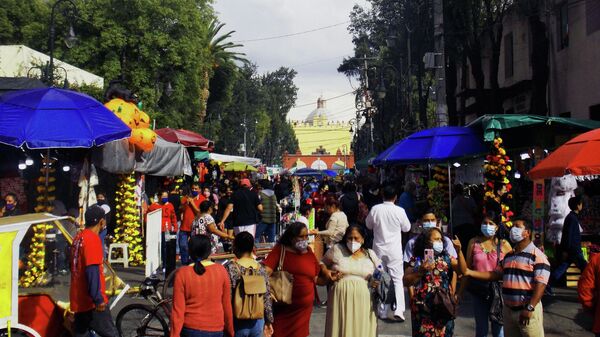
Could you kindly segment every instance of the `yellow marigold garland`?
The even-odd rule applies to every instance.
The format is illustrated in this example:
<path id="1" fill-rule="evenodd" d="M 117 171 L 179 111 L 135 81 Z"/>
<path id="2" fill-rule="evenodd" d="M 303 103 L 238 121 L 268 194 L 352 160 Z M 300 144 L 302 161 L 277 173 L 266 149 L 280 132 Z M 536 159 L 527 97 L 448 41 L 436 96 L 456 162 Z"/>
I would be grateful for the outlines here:
<path id="1" fill-rule="evenodd" d="M 135 193 L 135 176 L 133 173 L 128 175 L 122 175 L 118 184 L 115 197 L 116 209 L 115 218 L 116 222 L 115 231 L 115 242 L 128 244 L 129 264 L 135 266 L 144 264 L 144 252 L 142 236 L 140 230 L 140 220 L 138 208 L 136 204 Z"/>
<path id="2" fill-rule="evenodd" d="M 514 214 L 507 205 L 503 203 L 500 197 L 495 191 L 496 184 L 505 184 L 507 192 L 504 197 L 508 199 L 513 198 L 509 191 L 513 188 L 508 177 L 508 173 L 513 169 L 510 165 L 510 159 L 502 145 L 503 141 L 500 137 L 494 139 L 490 154 L 487 155 L 486 160 L 487 162 L 483 165 L 485 178 L 485 188 L 484 201 L 493 200 L 499 204 L 501 208 L 502 222 L 508 227 L 512 226 L 511 218 Z"/>

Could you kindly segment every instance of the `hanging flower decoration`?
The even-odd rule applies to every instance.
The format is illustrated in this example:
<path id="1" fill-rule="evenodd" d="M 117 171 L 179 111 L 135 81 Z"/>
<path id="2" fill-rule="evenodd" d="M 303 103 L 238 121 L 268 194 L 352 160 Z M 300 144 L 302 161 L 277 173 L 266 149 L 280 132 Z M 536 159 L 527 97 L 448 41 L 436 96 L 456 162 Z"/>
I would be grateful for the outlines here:
<path id="1" fill-rule="evenodd" d="M 436 165 L 438 166 L 433 167 L 433 181 L 428 184 L 429 193 L 428 194 L 428 201 L 430 206 L 438 217 L 444 222 L 447 222 L 446 214 L 448 213 L 447 206 L 449 203 L 449 189 L 447 172 L 447 168 L 442 166 Z"/>
<path id="2" fill-rule="evenodd" d="M 512 225 L 511 219 L 514 214 L 506 204 L 504 204 L 500 196 L 496 193 L 498 185 L 502 185 L 506 186 L 506 193 L 503 197 L 508 199 L 512 199 L 512 194 L 510 194 L 512 187 L 508 178 L 508 173 L 513 169 L 509 164 L 511 159 L 506 155 L 506 151 L 503 147 L 502 143 L 504 143 L 500 137 L 494 139 L 490 153 L 486 157 L 486 163 L 483 165 L 485 178 L 485 186 L 484 203 L 492 200 L 499 204 L 501 209 L 502 221 L 509 229 Z"/>
<path id="3" fill-rule="evenodd" d="M 131 135 L 129 139 L 129 143 L 135 145 L 140 151 L 148 152 L 152 150 L 156 141 L 156 134 L 150 127 L 151 118 L 137 106 L 120 98 L 115 98 L 104 104 L 110 110 L 126 124 L 132 129 Z"/>
<path id="4" fill-rule="evenodd" d="M 116 210 L 115 217 L 116 221 L 115 236 L 115 242 L 128 244 L 129 264 L 135 266 L 144 264 L 144 256 L 142 236 L 140 232 L 140 218 L 135 196 L 135 189 L 136 183 L 135 176 L 133 173 L 128 175 L 121 175 L 120 180 L 117 186 L 115 201 L 116 205 Z"/>
<path id="5" fill-rule="evenodd" d="M 46 248 L 45 243 L 47 230 L 52 229 L 53 225 L 46 223 L 32 225 L 33 234 L 26 259 L 26 267 L 24 272 L 19 281 L 19 285 L 25 288 L 43 285 L 47 283 L 45 263 L 46 255 Z M 36 182 L 36 191 L 38 195 L 36 198 L 36 205 L 34 209 L 36 213 L 52 212 L 56 189 L 55 184 L 56 179 L 54 176 L 56 170 L 51 166 L 55 160 L 51 158 L 44 157 L 42 162 L 43 166 L 40 170 L 40 175 Z M 48 184 L 46 187 L 46 171 L 48 171 Z"/>

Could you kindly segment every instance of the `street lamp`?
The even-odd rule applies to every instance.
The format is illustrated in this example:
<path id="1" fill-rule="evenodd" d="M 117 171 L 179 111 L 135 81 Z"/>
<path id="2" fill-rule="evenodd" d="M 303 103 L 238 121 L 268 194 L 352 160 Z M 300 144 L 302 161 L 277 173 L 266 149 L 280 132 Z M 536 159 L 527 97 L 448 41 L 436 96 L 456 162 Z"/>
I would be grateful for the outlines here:
<path id="1" fill-rule="evenodd" d="M 71 7 L 72 15 L 77 14 L 77 8 L 75 4 L 72 0 L 59 0 L 54 3 L 51 12 L 50 28 L 49 49 L 49 55 L 50 59 L 47 71 L 47 84 L 54 86 L 54 60 L 55 34 L 55 16 L 58 6 L 64 3 Z M 65 39 L 65 43 L 68 48 L 71 48 L 75 42 L 77 38 L 76 38 L 72 24 L 71 24 L 67 38 Z"/>

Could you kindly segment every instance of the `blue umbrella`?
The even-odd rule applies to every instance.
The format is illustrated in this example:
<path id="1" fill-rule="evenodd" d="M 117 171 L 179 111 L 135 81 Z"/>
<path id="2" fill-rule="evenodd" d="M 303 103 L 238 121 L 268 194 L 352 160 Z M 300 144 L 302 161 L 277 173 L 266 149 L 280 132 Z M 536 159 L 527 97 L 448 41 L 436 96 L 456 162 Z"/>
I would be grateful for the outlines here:
<path id="1" fill-rule="evenodd" d="M 319 170 L 308 168 L 303 168 L 295 171 L 293 175 L 296 176 L 327 176 L 334 177 L 338 174 L 337 173 L 331 170 Z"/>
<path id="2" fill-rule="evenodd" d="M 404 164 L 437 163 L 446 162 L 463 157 L 476 155 L 486 152 L 486 148 L 481 139 L 471 128 L 463 127 L 436 127 L 415 133 L 396 143 L 377 156 L 375 160 L 373 161 L 375 165 L 390 164 Z"/>
<path id="3" fill-rule="evenodd" d="M 25 145 L 31 149 L 64 148 L 89 148 L 95 145 L 98 146 L 111 141 L 129 137 L 131 133 L 131 129 L 109 110 L 96 100 L 87 95 L 73 91 L 54 88 L 42 88 L 36 89 L 13 91 L 0 96 L 0 142 L 17 147 Z"/>

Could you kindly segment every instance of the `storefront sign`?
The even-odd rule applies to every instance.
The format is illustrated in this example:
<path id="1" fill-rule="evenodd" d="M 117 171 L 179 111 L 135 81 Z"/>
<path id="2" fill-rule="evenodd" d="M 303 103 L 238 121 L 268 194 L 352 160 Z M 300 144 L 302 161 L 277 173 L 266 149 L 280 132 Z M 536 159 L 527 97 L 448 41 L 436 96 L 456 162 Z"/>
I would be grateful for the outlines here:
<path id="1" fill-rule="evenodd" d="M 543 247 L 544 237 L 544 207 L 545 189 L 544 180 L 543 179 L 539 180 L 535 180 L 533 183 L 533 195 L 532 214 L 533 234 L 533 238 L 534 244 L 538 247 Z"/>

